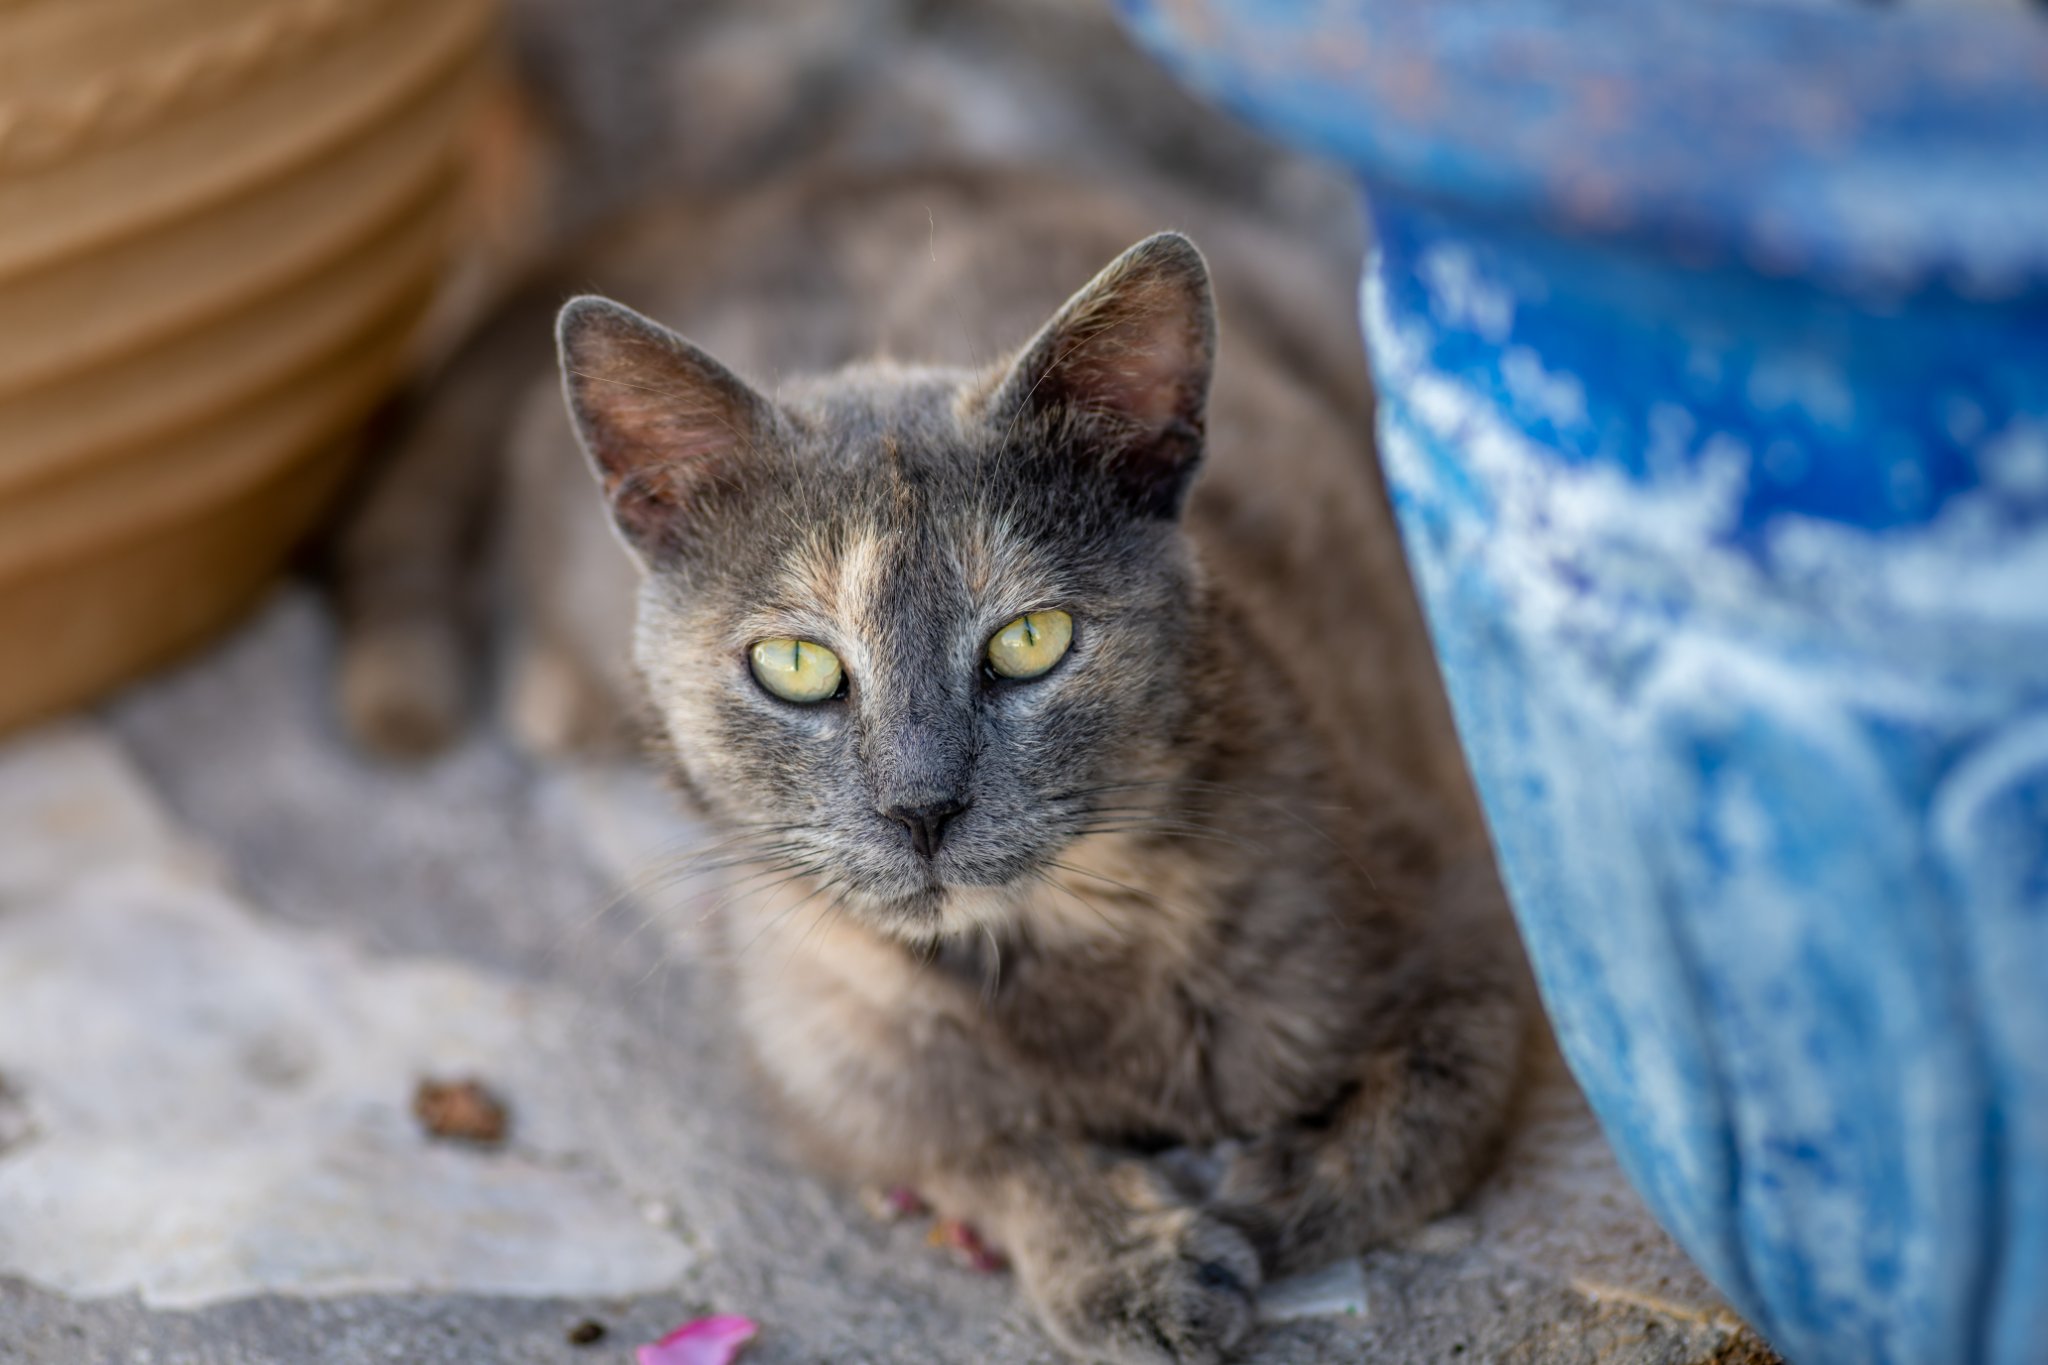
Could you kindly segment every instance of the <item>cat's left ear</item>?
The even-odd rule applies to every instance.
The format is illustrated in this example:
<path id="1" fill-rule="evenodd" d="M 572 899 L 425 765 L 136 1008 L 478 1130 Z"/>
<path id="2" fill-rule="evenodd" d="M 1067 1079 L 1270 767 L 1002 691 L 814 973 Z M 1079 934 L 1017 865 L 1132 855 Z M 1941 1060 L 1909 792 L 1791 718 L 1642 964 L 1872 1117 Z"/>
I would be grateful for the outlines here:
<path id="1" fill-rule="evenodd" d="M 1216 349 L 1216 322 L 1208 270 L 1200 252 L 1186 236 L 1166 231 L 1133 245 L 1073 296 L 1022 352 L 996 387 L 989 411 L 997 421 L 1013 425 L 1019 417 L 1046 416 L 1075 438 L 1082 454 L 1101 460 L 1140 513 L 1159 516 L 1175 515 L 1203 450 L 1205 411 Z"/>
<path id="2" fill-rule="evenodd" d="M 687 531 L 692 501 L 709 482 L 738 476 L 749 460 L 775 437 L 779 417 L 772 403 L 711 356 L 666 327 L 606 298 L 586 295 L 571 300 L 558 315 L 557 336 L 565 395 L 576 433 L 595 470 L 621 535 L 635 552 L 652 559 L 677 536 Z"/>

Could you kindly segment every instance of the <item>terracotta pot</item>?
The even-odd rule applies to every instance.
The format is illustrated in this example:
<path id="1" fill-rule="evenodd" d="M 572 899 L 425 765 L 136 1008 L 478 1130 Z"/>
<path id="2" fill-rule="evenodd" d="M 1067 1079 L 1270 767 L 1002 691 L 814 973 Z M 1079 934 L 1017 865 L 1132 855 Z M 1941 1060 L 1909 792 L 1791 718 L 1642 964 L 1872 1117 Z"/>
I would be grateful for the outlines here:
<path id="1" fill-rule="evenodd" d="M 492 0 L 0 0 L 0 729 L 83 700 L 201 639 L 244 607 L 317 514 L 343 473 L 345 436 L 391 383 L 434 287 L 459 184 L 457 142 L 483 76 Z"/>

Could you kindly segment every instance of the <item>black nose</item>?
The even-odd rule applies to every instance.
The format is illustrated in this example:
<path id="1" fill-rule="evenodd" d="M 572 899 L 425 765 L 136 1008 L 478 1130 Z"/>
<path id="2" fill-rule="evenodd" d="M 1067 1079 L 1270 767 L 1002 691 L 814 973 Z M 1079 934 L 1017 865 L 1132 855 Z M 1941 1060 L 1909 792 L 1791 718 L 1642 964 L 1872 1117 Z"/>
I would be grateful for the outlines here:
<path id="1" fill-rule="evenodd" d="M 965 801 L 948 799 L 937 803 L 919 806 L 895 806 L 886 811 L 888 817 L 902 824 L 908 829 L 913 849 L 922 857 L 930 859 L 936 855 L 945 828 L 949 821 L 967 808 Z"/>

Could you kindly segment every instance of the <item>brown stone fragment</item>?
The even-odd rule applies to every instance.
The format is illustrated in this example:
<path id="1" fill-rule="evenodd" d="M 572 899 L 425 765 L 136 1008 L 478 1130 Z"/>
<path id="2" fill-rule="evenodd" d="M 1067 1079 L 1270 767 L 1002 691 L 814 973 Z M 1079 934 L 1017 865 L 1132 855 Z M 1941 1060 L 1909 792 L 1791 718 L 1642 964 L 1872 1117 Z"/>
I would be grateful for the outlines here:
<path id="1" fill-rule="evenodd" d="M 493 1147 L 504 1141 L 508 1127 L 508 1113 L 504 1103 L 479 1081 L 472 1078 L 445 1081 L 428 1078 L 420 1082 L 413 1098 L 412 1111 L 430 1137 Z"/>

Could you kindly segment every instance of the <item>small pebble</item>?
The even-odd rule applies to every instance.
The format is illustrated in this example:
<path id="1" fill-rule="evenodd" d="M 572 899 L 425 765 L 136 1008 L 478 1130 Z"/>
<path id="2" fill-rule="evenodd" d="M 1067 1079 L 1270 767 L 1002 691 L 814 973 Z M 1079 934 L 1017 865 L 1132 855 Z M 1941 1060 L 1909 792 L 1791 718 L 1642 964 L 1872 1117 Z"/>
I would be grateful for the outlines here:
<path id="1" fill-rule="evenodd" d="M 585 1318 L 572 1325 L 565 1334 L 568 1343 L 577 1346 L 588 1346 L 602 1341 L 607 1336 L 607 1329 L 603 1323 L 591 1318 Z"/>
<path id="2" fill-rule="evenodd" d="M 508 1114 L 504 1103 L 475 1078 L 447 1081 L 428 1079 L 420 1082 L 415 1093 L 412 1107 L 414 1115 L 431 1137 L 483 1146 L 496 1146 L 504 1141 L 508 1127 Z"/>

